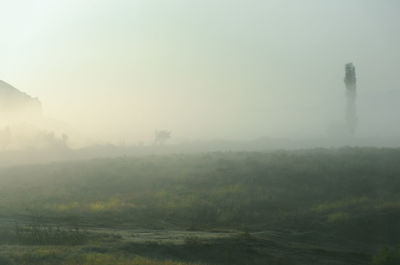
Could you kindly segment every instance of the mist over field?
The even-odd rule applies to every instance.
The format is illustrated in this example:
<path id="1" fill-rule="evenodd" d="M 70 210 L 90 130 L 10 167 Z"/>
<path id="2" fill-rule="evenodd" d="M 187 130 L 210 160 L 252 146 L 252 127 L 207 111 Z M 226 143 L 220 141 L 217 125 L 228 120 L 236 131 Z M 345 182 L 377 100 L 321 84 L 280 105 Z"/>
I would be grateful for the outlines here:
<path id="1" fill-rule="evenodd" d="M 172 134 L 171 143 L 220 139 L 231 140 L 251 140 L 264 137 L 297 139 L 308 138 L 331 138 L 343 134 L 345 106 L 344 63 L 355 63 L 357 74 L 357 138 L 396 138 L 399 133 L 399 118 L 400 82 L 396 72 L 400 66 L 398 20 L 399 3 L 395 1 L 251 1 L 89 1 L 37 1 L 20 0 L 1 2 L 5 14 L 1 17 L 0 78 L 20 90 L 41 100 L 44 116 L 63 125 L 72 146 L 80 147 L 95 144 L 152 144 L 155 130 L 170 130 Z M 48 126 L 48 131 L 61 129 Z"/>
<path id="2" fill-rule="evenodd" d="M 400 103 L 400 2 L 396 0 L 109 0 L 0 0 L 0 265 L 225 265 L 309 265 L 389 265 L 400 264 Z"/>

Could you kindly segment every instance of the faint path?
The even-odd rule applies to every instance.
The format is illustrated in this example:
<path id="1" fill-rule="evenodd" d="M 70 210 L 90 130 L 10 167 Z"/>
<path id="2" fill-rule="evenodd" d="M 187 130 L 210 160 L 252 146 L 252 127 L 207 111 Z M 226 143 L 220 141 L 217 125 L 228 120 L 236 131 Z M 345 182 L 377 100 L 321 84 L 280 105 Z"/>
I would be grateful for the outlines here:
<path id="1" fill-rule="evenodd" d="M 195 238 L 201 240 L 209 240 L 235 237 L 239 235 L 239 232 L 219 232 L 197 231 L 175 230 L 170 230 L 166 229 L 162 230 L 150 229 L 140 229 L 136 228 L 132 229 L 126 228 L 110 228 L 86 226 L 80 226 L 80 228 L 90 233 L 105 234 L 119 237 L 122 241 L 138 243 L 146 243 L 153 242 L 162 243 L 183 244 L 186 238 Z M 0 227 L 12 227 L 17 224 L 22 225 L 30 225 L 33 223 L 27 219 L 22 218 L 0 217 Z M 58 224 L 46 223 L 46 225 L 53 225 L 68 228 L 72 228 L 72 226 Z"/>

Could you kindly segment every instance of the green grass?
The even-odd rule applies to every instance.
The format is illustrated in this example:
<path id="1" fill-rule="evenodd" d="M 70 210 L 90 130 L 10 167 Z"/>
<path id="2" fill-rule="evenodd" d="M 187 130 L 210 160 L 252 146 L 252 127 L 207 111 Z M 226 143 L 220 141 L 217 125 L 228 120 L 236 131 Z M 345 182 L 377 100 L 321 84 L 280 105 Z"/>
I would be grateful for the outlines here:
<path id="1" fill-rule="evenodd" d="M 23 224 L 57 225 L 73 227 L 100 227 L 211 230 L 237 230 L 254 232 L 268 230 L 291 231 L 299 236 L 295 240 L 338 247 L 348 247 L 350 252 L 356 244 L 366 246 L 363 251 L 369 251 L 371 256 L 379 246 L 400 244 L 400 229 L 397 224 L 400 217 L 400 149 L 343 148 L 339 149 L 321 149 L 297 151 L 281 151 L 266 153 L 236 152 L 137 157 L 127 157 L 5 168 L 0 170 L 0 218 L 7 218 Z M 11 235 L 4 232 L 3 244 L 28 244 L 29 240 L 40 245 L 50 244 L 79 245 L 89 244 L 91 240 L 76 235 L 64 238 L 54 234 L 54 230 L 43 230 L 44 237 L 35 237 L 33 228 L 25 234 L 34 239 L 13 240 Z"/>
<path id="2" fill-rule="evenodd" d="M 30 265 L 34 264 L 41 265 L 118 265 L 199 265 L 199 263 L 182 262 L 169 260 L 160 260 L 147 258 L 135 255 L 124 255 L 114 253 L 110 254 L 106 253 L 102 253 L 88 252 L 78 248 L 43 247 L 33 247 L 29 248 L 13 247 L 9 247 L 0 251 L 0 265 Z"/>

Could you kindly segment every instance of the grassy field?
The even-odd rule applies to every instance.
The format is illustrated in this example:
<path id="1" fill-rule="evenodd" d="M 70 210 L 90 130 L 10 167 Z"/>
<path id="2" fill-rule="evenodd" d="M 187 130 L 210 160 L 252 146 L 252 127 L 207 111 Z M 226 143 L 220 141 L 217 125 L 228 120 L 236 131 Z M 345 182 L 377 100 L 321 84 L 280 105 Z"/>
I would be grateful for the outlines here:
<path id="1" fill-rule="evenodd" d="M 378 250 L 386 246 L 390 249 L 400 243 L 400 149 L 344 148 L 295 151 L 278 151 L 266 153 L 234 152 L 135 157 L 124 157 L 6 168 L 0 169 L 0 264 L 234 264 L 370 264 L 387 264 L 380 260 Z"/>

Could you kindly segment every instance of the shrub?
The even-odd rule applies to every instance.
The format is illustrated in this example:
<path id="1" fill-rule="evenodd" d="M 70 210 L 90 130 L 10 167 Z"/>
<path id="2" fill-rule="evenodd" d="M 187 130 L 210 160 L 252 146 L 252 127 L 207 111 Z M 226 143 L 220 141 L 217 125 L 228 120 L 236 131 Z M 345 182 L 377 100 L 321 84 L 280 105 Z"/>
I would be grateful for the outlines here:
<path id="1" fill-rule="evenodd" d="M 372 265 L 396 265 L 400 264 L 400 248 L 394 250 L 387 247 L 386 247 L 379 251 L 379 253 L 375 256 L 373 258 Z"/>

